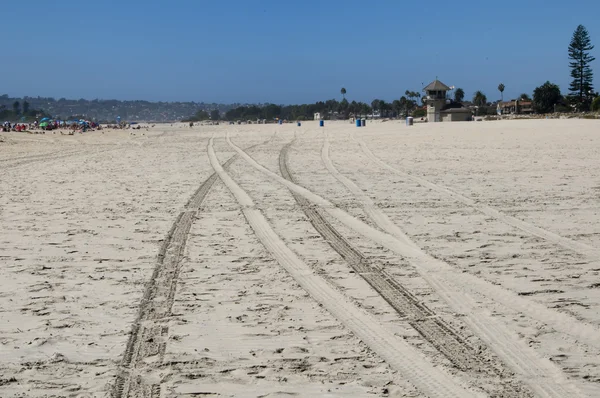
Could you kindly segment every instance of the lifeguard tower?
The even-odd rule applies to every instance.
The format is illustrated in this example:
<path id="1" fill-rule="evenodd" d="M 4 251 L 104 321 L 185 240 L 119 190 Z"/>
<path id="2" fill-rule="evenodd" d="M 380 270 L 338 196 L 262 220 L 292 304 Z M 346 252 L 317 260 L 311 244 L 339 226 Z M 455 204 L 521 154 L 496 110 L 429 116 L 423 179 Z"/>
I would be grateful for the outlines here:
<path id="1" fill-rule="evenodd" d="M 426 93 L 427 115 L 427 122 L 442 122 L 441 112 L 446 106 L 450 102 L 447 98 L 447 91 L 451 90 L 451 88 L 438 80 L 437 79 L 422 89 Z"/>

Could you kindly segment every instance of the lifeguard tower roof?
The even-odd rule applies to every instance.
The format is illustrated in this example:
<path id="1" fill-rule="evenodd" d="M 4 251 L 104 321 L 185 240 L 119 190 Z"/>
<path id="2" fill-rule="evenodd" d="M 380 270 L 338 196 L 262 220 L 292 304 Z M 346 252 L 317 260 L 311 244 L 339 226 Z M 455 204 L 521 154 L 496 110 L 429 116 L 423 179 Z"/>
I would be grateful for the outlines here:
<path id="1" fill-rule="evenodd" d="M 437 79 L 431 83 L 422 90 L 424 91 L 448 91 L 452 89 Z"/>

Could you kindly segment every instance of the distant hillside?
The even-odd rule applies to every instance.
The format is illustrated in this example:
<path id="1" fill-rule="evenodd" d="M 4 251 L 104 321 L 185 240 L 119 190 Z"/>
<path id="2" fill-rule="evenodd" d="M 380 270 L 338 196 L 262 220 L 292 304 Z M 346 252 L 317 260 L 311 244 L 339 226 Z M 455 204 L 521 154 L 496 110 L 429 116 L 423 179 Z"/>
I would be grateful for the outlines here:
<path id="1" fill-rule="evenodd" d="M 201 110 L 209 112 L 216 109 L 223 113 L 242 104 L 236 104 L 228 105 L 211 103 L 181 102 L 122 101 L 116 100 L 87 100 L 83 99 L 75 100 L 34 97 L 12 98 L 5 94 L 0 97 L 0 112 L 4 109 L 11 110 L 17 100 L 22 107 L 25 101 L 29 103 L 30 109 L 39 109 L 57 118 L 66 119 L 74 115 L 82 116 L 91 120 L 107 122 L 115 121 L 117 116 L 120 116 L 122 121 L 152 122 L 173 122 L 188 118 Z"/>

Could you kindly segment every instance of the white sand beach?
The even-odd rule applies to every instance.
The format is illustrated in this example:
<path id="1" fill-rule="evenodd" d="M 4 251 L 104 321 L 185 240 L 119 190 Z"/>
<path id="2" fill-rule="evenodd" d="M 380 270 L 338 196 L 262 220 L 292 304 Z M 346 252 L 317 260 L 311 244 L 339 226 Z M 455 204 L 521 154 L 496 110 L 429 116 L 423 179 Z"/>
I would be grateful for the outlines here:
<path id="1" fill-rule="evenodd" d="M 0 397 L 195 397 L 208 395 L 239 397 L 367 397 L 600 397 L 600 125 L 598 121 L 570 119 L 450 123 L 419 123 L 409 128 L 401 121 L 369 122 L 362 129 L 346 122 L 264 125 L 189 126 L 182 123 L 132 130 L 105 130 L 67 136 L 0 132 Z"/>

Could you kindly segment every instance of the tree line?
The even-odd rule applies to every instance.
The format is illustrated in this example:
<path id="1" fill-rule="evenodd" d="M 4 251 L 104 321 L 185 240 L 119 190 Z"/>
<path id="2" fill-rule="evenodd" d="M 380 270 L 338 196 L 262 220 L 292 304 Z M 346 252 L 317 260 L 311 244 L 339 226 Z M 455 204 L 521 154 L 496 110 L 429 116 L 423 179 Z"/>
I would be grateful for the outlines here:
<path id="1" fill-rule="evenodd" d="M 277 105 L 273 104 L 237 106 L 229 110 L 223 115 L 217 112 L 209 113 L 200 109 L 189 121 L 225 119 L 229 121 L 267 119 L 312 120 L 315 113 L 319 113 L 323 119 L 358 117 L 367 117 L 372 114 L 382 117 L 405 117 L 409 115 L 417 117 L 425 116 L 424 100 L 419 92 L 406 90 L 404 96 L 390 102 L 376 99 L 369 104 L 363 102 L 349 101 L 346 97 L 348 90 L 344 87 L 340 89 L 341 101 L 334 99 L 309 104 L 293 105 Z M 562 112 L 600 110 L 600 98 L 593 88 L 593 74 L 590 64 L 596 59 L 589 54 L 593 48 L 588 30 L 580 24 L 573 33 L 568 49 L 572 79 L 567 96 L 562 94 L 558 85 L 548 81 L 535 89 L 532 96 L 524 92 L 516 98 L 522 102 L 531 102 L 534 113 Z M 498 112 L 496 104 L 488 102 L 487 96 L 479 90 L 474 93 L 470 104 L 465 104 L 465 91 L 461 88 L 457 88 L 449 106 L 473 105 L 477 110 L 478 115 L 494 115 Z M 499 83 L 498 88 L 502 103 L 504 100 L 505 83 Z"/>
<path id="2" fill-rule="evenodd" d="M 36 120 L 37 118 L 50 117 L 47 113 L 42 110 L 32 109 L 28 101 L 23 101 L 22 103 L 19 101 L 13 101 L 11 109 L 5 105 L 0 105 L 0 120 L 5 120 L 23 122 L 28 122 Z"/>
<path id="3" fill-rule="evenodd" d="M 91 101 L 27 97 L 23 102 L 13 101 L 6 95 L 0 96 L 0 120 L 29 120 L 37 116 L 64 115 L 66 110 L 100 120 L 109 120 L 118 114 L 124 119 L 167 121 L 178 120 L 196 111 L 187 121 L 215 120 L 223 119 L 232 121 L 264 119 L 311 120 L 315 113 L 319 113 L 323 119 L 357 117 L 367 117 L 374 114 L 383 117 L 405 117 L 409 115 L 420 117 L 425 116 L 424 101 L 419 92 L 406 90 L 403 96 L 390 102 L 376 98 L 370 103 L 350 101 L 346 98 L 348 92 L 346 88 L 340 88 L 341 100 L 332 99 L 309 104 L 291 105 L 280 105 L 270 104 L 248 105 L 236 104 L 228 105 L 196 103 L 153 103 L 146 101 L 95 100 Z M 589 52 L 594 49 L 588 31 L 583 25 L 579 25 L 574 32 L 568 47 L 568 52 L 571 81 L 568 95 L 563 95 L 558 85 L 548 81 L 535 89 L 532 97 L 524 93 L 517 98 L 522 101 L 532 101 L 533 110 L 537 113 L 581 111 L 600 111 L 600 99 L 593 86 L 593 72 L 590 64 L 596 59 Z M 480 115 L 496 113 L 496 108 L 481 90 L 477 90 L 472 97 L 472 105 L 476 106 Z M 458 106 L 465 102 L 465 91 L 461 88 L 456 88 L 451 106 Z M 502 102 L 505 85 L 501 82 L 498 86 Z M 38 109 L 31 109 L 29 98 L 37 104 Z M 50 111 L 45 113 L 41 106 Z"/>
<path id="4" fill-rule="evenodd" d="M 531 101 L 534 113 L 567 112 L 576 111 L 580 112 L 593 111 L 600 111 L 600 96 L 593 88 L 593 72 L 590 64 L 596 59 L 589 52 L 594 49 L 588 30 L 582 25 L 578 25 L 573 34 L 568 49 L 568 53 L 571 81 L 568 94 L 563 95 L 558 85 L 548 81 L 533 90 L 533 98 L 526 94 L 521 94 L 517 99 L 521 101 Z M 495 113 L 495 109 L 487 102 L 487 98 L 483 92 L 477 90 L 473 97 L 473 104 L 481 108 L 481 114 Z M 502 102 L 505 85 L 501 82 L 498 86 Z"/>
<path id="5" fill-rule="evenodd" d="M 114 123 L 117 116 L 126 121 L 145 121 L 168 122 L 178 121 L 202 109 L 208 112 L 216 108 L 222 113 L 227 110 L 243 104 L 224 104 L 197 102 L 164 102 L 114 100 L 95 99 L 91 100 L 81 99 L 71 99 L 47 97 L 13 97 L 3 93 L 0 97 L 0 108 L 12 112 L 3 112 L 0 122 L 7 120 L 18 121 L 22 116 L 18 117 L 13 111 L 13 104 L 18 100 L 22 111 L 25 101 L 29 104 L 31 109 L 36 109 L 40 113 L 48 114 L 58 119 L 65 120 L 71 115 L 81 115 L 87 120 L 103 121 Z"/>
<path id="6" fill-rule="evenodd" d="M 257 105 L 247 105 L 239 106 L 229 110 L 222 115 L 217 110 L 210 113 L 200 109 L 196 114 L 183 121 L 225 120 L 229 121 L 266 120 L 270 121 L 276 119 L 304 121 L 313 119 L 315 113 L 319 113 L 322 119 L 348 119 L 349 117 L 362 118 L 372 117 L 374 115 L 381 117 L 404 117 L 411 115 L 418 117 L 424 116 L 426 112 L 421 108 L 422 100 L 419 92 L 407 90 L 403 96 L 396 100 L 389 102 L 379 99 L 375 99 L 369 104 L 363 102 L 346 100 L 347 89 L 343 88 L 339 91 L 342 96 L 341 100 L 332 99 L 309 104 L 289 105 L 266 104 L 261 106 Z"/>

